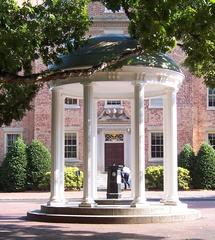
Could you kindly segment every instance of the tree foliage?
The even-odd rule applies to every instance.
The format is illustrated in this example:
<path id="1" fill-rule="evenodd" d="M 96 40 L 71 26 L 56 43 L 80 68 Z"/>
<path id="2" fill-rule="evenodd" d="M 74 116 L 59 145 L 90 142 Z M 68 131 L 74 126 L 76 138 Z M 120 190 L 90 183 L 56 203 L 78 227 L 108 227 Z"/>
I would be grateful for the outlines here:
<path id="1" fill-rule="evenodd" d="M 193 73 L 200 77 L 204 77 L 206 83 L 211 86 L 215 86 L 214 80 L 215 74 L 215 0 L 176 0 L 157 0 L 153 1 L 143 0 L 122 0 L 118 1 L 110 0 L 103 0 L 105 5 L 115 11 L 119 10 L 120 6 L 124 7 L 126 13 L 130 21 L 129 27 L 129 31 L 132 36 L 137 39 L 139 43 L 145 51 L 154 52 L 167 52 L 172 50 L 178 42 L 187 55 L 184 63 L 191 71 Z"/>
<path id="2" fill-rule="evenodd" d="M 64 78 L 71 76 L 73 70 L 67 71 L 67 74 L 63 71 L 57 74 L 52 72 L 38 73 L 32 75 L 31 63 L 40 58 L 46 66 L 51 63 L 58 62 L 58 56 L 72 51 L 81 44 L 90 24 L 87 8 L 89 0 L 44 0 L 41 4 L 33 5 L 28 0 L 22 5 L 18 5 L 15 0 L 0 0 L 0 20 L 1 24 L 0 31 L 0 92 L 3 99 L 6 95 L 5 90 L 5 82 L 29 82 L 48 81 L 57 76 Z M 122 6 L 129 20 L 129 32 L 131 36 L 137 40 L 141 49 L 148 53 L 161 52 L 165 53 L 171 51 L 178 43 L 186 54 L 186 58 L 184 64 L 196 75 L 200 77 L 204 77 L 206 84 L 215 88 L 215 0 L 156 0 L 152 1 L 144 0 L 99 0 L 109 9 L 117 12 Z M 39 89 L 33 85 L 27 86 L 22 86 L 22 88 L 28 89 L 28 94 L 18 115 L 11 116 L 11 119 L 20 119 L 20 116 L 24 114 L 24 109 L 30 109 L 30 99 L 31 101 Z M 86 74 L 92 74 L 97 70 L 101 70 L 110 65 L 110 64 L 102 64 L 92 68 L 93 70 L 85 71 Z M 15 93 L 16 87 L 14 87 L 14 92 L 9 94 L 13 95 L 15 101 L 19 101 L 19 95 Z M 9 106 L 7 102 L 1 104 L 3 111 Z M 24 76 L 20 77 L 20 71 Z M 8 124 L 9 119 L 4 123 Z M 114 60 L 110 63 L 114 65 Z"/>
<path id="3" fill-rule="evenodd" d="M 0 84 L 0 126 L 4 124 L 9 125 L 13 119 L 20 120 L 22 119 L 24 114 L 26 110 L 30 110 L 31 108 L 31 101 L 39 90 L 39 86 L 35 84 L 31 84 L 29 85 L 16 83 L 12 84 L 7 83 L 3 84 Z"/>
<path id="4" fill-rule="evenodd" d="M 34 1 L 24 1 L 23 5 L 18 5 L 17 0 L 0 0 L 0 80 L 7 79 L 8 76 L 15 79 L 17 74 L 27 77 L 32 74 L 32 62 L 40 58 L 45 65 L 47 65 L 58 61 L 57 55 L 64 54 L 78 47 L 81 43 L 90 23 L 87 11 L 88 0 L 70 0 L 66 1 L 58 0 L 45 0 L 42 4 L 33 5 L 30 3 Z M 21 85 L 17 79 L 17 83 L 8 85 L 7 81 L 1 81 L 0 86 L 0 125 L 10 123 L 12 119 L 19 120 L 23 117 L 25 111 L 31 108 L 30 103 L 39 89 L 39 85 L 32 83 L 30 85 L 21 83 Z"/>
<path id="5" fill-rule="evenodd" d="M 26 1 L 20 6 L 16 2 L 16 0 L 0 0 L 0 18 L 1 22 L 0 35 L 0 66 L 1 72 L 7 72 L 16 73 L 23 70 L 25 74 L 31 73 L 31 62 L 39 58 L 42 58 L 44 64 L 46 65 L 57 61 L 57 55 L 65 53 L 77 47 L 81 42 L 89 25 L 89 20 L 87 12 L 87 0 L 72 0 L 67 1 L 57 0 L 45 0 L 42 4 L 32 5 L 30 1 Z"/>

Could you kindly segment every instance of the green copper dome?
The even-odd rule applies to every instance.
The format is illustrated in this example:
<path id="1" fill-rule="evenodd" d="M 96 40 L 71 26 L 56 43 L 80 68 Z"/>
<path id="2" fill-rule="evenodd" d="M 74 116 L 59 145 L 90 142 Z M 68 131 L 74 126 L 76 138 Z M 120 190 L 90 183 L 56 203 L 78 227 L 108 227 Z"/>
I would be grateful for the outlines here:
<path id="1" fill-rule="evenodd" d="M 61 63 L 57 65 L 51 67 L 52 69 L 59 70 L 59 69 L 82 68 L 90 67 L 98 64 L 104 61 L 107 61 L 125 52 L 129 52 L 137 46 L 137 42 L 133 39 L 127 36 L 123 35 L 103 35 L 95 37 L 88 39 L 85 44 L 80 48 L 70 54 L 64 55 L 60 57 Z M 125 61 L 123 61 L 122 65 L 142 65 L 148 67 L 154 67 L 172 70 L 174 71 L 181 72 L 179 67 L 171 58 L 164 54 L 158 53 L 153 55 L 145 54 L 130 57 Z"/>

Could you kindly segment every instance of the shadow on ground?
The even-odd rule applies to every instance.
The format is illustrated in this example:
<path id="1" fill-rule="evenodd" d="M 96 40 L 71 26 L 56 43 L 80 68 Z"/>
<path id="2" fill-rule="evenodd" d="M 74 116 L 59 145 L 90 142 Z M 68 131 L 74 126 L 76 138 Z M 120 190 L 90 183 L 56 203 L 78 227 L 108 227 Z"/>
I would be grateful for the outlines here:
<path id="1" fill-rule="evenodd" d="M 43 226 L 41 225 L 33 227 L 29 227 L 21 226 L 17 224 L 5 224 L 0 226 L 0 239 L 15 240 L 21 239 L 34 240 L 42 239 L 44 240 L 49 239 L 62 240 L 66 239 L 75 240 L 128 240 L 160 240 L 165 239 L 165 237 L 159 236 L 154 236 L 138 234 L 127 233 L 115 232 L 109 232 L 101 233 L 94 231 L 76 231 L 72 230 L 72 224 L 71 226 L 71 230 L 61 228 L 54 226 Z"/>
<path id="2" fill-rule="evenodd" d="M 72 229 L 72 225 L 68 227 L 51 225 L 53 226 L 47 225 L 27 226 L 18 224 L 14 221 L 13 223 L 7 224 L 7 220 L 5 218 L 4 224 L 0 224 L 0 239 L 15 240 L 40 240 L 38 239 L 45 240 L 51 239 L 58 240 L 63 240 L 67 239 L 74 240 L 128 240 L 161 240 L 168 239 L 168 237 L 162 236 L 157 235 L 147 235 L 143 234 L 125 233 L 119 232 L 121 231 L 115 232 L 111 232 L 111 227 L 109 230 L 110 232 L 103 232 L 103 233 L 95 231 L 90 231 L 88 230 L 84 231 L 84 224 L 83 226 L 83 230 L 79 231 Z M 192 238 L 191 240 L 204 240 L 202 239 Z M 25 221 L 21 222 L 25 224 Z"/>

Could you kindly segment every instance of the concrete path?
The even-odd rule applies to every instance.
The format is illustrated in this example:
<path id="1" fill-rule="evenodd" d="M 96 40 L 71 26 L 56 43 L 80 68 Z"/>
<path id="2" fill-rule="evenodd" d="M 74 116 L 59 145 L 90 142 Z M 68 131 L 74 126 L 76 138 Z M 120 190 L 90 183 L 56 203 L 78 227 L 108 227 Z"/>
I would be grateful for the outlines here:
<path id="1" fill-rule="evenodd" d="M 149 224 L 125 225 L 106 225 L 102 224 L 98 225 L 88 224 L 62 224 L 52 223 L 30 222 L 25 219 L 26 213 L 28 210 L 39 209 L 41 203 L 46 203 L 50 193 L 43 192 L 41 193 L 32 192 L 18 193 L 0 193 L 0 239 L 13 240 L 21 239 L 26 240 L 35 240 L 39 239 L 43 240 L 50 239 L 59 240 L 63 239 L 78 240 L 189 240 L 215 240 L 215 191 L 190 191 L 188 192 L 180 192 L 179 195 L 182 200 L 188 203 L 189 207 L 199 209 L 202 214 L 202 218 L 198 220 L 194 221 L 178 223 Z M 159 199 L 163 196 L 161 192 L 147 192 L 147 197 L 150 199 Z M 71 198 L 82 198 L 82 191 L 79 192 L 66 192 L 66 197 Z M 130 198 L 131 191 L 123 192 L 123 198 Z M 106 192 L 99 192 L 98 194 L 100 198 L 105 198 Z"/>

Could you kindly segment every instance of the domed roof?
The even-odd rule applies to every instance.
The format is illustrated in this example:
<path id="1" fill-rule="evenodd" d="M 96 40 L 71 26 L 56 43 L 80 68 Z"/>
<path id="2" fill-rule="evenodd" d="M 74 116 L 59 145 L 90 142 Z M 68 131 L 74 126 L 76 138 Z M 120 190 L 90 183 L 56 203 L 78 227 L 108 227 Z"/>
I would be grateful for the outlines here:
<path id="1" fill-rule="evenodd" d="M 104 61 L 107 61 L 115 57 L 120 54 L 128 52 L 136 48 L 137 44 L 136 40 L 133 39 L 128 36 L 122 35 L 117 35 L 104 35 L 93 37 L 86 41 L 84 45 L 75 51 L 69 54 L 60 57 L 62 63 L 56 65 L 50 67 L 55 70 L 77 68 L 75 69 L 91 67 L 98 64 Z M 143 54 L 135 56 L 129 57 L 123 65 L 142 65 L 148 67 L 154 67 L 172 70 L 174 71 L 181 72 L 178 66 L 171 58 L 166 55 L 161 53 L 151 55 L 149 54 Z"/>

